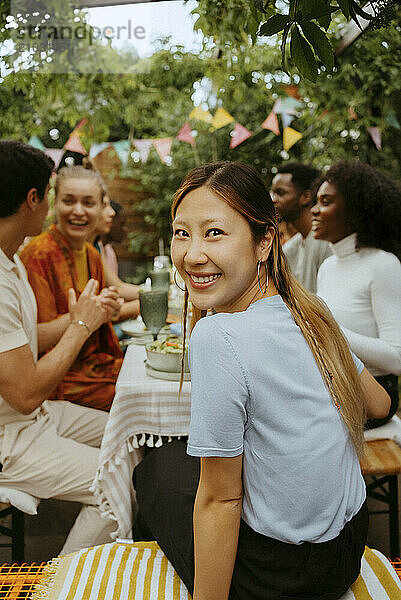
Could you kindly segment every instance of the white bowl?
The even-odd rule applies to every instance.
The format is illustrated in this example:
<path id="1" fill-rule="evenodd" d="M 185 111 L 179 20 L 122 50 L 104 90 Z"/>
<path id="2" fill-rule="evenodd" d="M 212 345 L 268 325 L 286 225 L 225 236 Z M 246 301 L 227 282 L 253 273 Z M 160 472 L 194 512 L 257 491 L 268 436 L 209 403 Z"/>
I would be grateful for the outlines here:
<path id="1" fill-rule="evenodd" d="M 163 353 L 152 350 L 149 348 L 150 344 L 146 344 L 147 361 L 150 367 L 151 367 L 155 370 L 174 373 L 181 372 L 182 353 Z M 184 362 L 184 372 L 189 372 L 188 353 L 186 350 Z"/>

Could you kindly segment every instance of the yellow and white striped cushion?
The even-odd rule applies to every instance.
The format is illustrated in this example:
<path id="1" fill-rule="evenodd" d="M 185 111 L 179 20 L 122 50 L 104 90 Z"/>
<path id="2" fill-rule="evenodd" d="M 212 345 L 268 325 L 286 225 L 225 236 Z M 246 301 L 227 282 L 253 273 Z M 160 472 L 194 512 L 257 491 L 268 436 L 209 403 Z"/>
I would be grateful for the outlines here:
<path id="1" fill-rule="evenodd" d="M 125 543 L 115 542 L 83 550 L 63 557 L 55 558 L 45 567 L 44 574 L 33 595 L 31 600 L 192 600 L 187 589 L 156 542 Z M 341 600 L 401 600 L 401 583 L 391 563 L 379 552 L 366 547 L 362 563 L 361 574 Z"/>
<path id="2" fill-rule="evenodd" d="M 401 582 L 395 570 L 387 558 L 377 550 L 366 547 L 361 564 L 361 574 L 341 600 L 401 600 Z"/>
<path id="3" fill-rule="evenodd" d="M 173 568 L 156 542 L 139 542 L 134 544 L 114 542 L 84 550 L 52 560 L 45 569 L 43 578 L 36 588 L 31 600 L 177 600 L 190 600 L 191 596 Z"/>

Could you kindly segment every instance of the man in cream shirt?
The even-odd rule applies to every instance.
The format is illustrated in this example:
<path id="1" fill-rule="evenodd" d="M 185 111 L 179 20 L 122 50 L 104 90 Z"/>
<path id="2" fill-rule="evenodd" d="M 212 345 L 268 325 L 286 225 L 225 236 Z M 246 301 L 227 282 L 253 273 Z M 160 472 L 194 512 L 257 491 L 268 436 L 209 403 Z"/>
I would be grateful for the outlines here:
<path id="1" fill-rule="evenodd" d="M 54 162 L 40 151 L 20 142 L 0 140 L 0 176 L 2 183 L 2 197 L 0 204 L 0 485 L 41 498 L 53 497 L 83 503 L 82 508 L 61 552 L 65 554 L 85 547 L 110 541 L 110 533 L 115 527 L 112 521 L 103 519 L 90 489 L 97 467 L 99 449 L 107 417 L 107 413 L 65 402 L 47 402 L 47 396 L 63 377 L 90 335 L 118 309 L 118 296 L 112 289 L 97 295 L 97 281 L 90 280 L 77 301 L 74 290 L 70 290 L 69 314 L 49 323 L 37 325 L 35 297 L 29 285 L 25 269 L 15 253 L 25 237 L 39 234 L 48 211 L 48 184 Z M 38 359 L 38 347 L 40 352 L 53 348 Z"/>
<path id="2" fill-rule="evenodd" d="M 278 168 L 277 173 L 273 179 L 270 192 L 278 214 L 285 222 L 291 224 L 298 232 L 283 245 L 283 250 L 293 274 L 310 292 L 316 293 L 317 274 L 321 264 L 332 252 L 329 244 L 315 239 L 311 231 L 312 219 L 310 210 L 313 204 L 312 193 L 313 182 L 320 174 L 318 170 L 309 165 L 295 162 L 291 163 L 285 163 Z"/>

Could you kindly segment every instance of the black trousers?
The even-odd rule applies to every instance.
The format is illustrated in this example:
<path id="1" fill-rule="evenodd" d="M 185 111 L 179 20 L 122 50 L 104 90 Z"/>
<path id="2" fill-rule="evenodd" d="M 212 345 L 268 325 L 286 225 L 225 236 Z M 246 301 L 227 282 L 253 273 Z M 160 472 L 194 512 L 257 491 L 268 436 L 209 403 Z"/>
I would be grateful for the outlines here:
<path id="1" fill-rule="evenodd" d="M 323 543 L 304 543 L 300 545 L 289 544 L 256 533 L 241 519 L 237 555 L 230 592 L 230 600 L 274 600 L 283 599 L 336 600 L 341 597 L 358 576 L 368 528 L 368 513 L 365 503 L 360 511 L 344 528 L 337 538 Z M 199 479 L 199 459 L 186 455 L 186 443 L 177 440 L 151 451 L 135 469 L 133 477 L 139 508 L 133 531 L 134 541 L 156 540 L 192 595 L 194 580 L 194 555 L 192 518 L 194 501 Z"/>
<path id="2" fill-rule="evenodd" d="M 387 417 L 380 419 L 368 419 L 365 426 L 366 429 L 372 429 L 383 425 L 389 421 L 394 415 L 398 409 L 399 401 L 398 382 L 398 378 L 396 375 L 388 374 L 390 375 L 378 376 L 375 377 L 376 381 L 386 390 L 389 395 L 391 399 L 391 404 L 390 411 Z"/>

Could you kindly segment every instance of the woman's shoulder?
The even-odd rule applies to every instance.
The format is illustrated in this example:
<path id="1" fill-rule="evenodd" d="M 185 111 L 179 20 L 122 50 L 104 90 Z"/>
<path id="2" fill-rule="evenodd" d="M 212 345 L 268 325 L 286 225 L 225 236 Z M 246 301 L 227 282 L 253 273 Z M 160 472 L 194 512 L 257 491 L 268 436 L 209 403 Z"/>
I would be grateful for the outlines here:
<path id="1" fill-rule="evenodd" d="M 200 340 L 214 344 L 217 336 L 224 338 L 232 344 L 235 340 L 240 343 L 249 338 L 251 332 L 255 331 L 260 325 L 261 320 L 267 323 L 272 323 L 283 317 L 283 313 L 289 313 L 288 309 L 280 296 L 276 295 L 259 301 L 250 305 L 247 310 L 231 313 L 217 313 L 206 317 L 198 321 L 192 333 L 196 340 Z"/>
<path id="2" fill-rule="evenodd" d="M 195 346 L 204 346 L 213 347 L 215 351 L 218 346 L 221 351 L 221 347 L 226 345 L 225 339 L 234 325 L 232 322 L 235 314 L 216 313 L 200 319 L 196 324 L 191 334 L 190 343 L 192 348 Z"/>
<path id="3" fill-rule="evenodd" d="M 20 255 L 20 259 L 25 263 L 29 259 L 39 259 L 54 251 L 54 249 L 57 245 L 53 237 L 48 230 L 35 237 L 30 240 L 23 250 Z"/>
<path id="4" fill-rule="evenodd" d="M 399 258 L 391 252 L 386 251 L 382 249 L 370 247 L 363 247 L 359 249 L 358 253 L 360 256 L 371 264 L 373 268 L 378 269 L 388 268 L 397 271 L 401 270 L 401 264 Z"/>
<path id="5" fill-rule="evenodd" d="M 207 316 L 200 319 L 197 322 L 194 327 L 191 334 L 191 343 L 194 339 L 198 340 L 208 336 L 213 332 L 219 329 L 219 320 L 220 314 L 212 314 Z"/>

